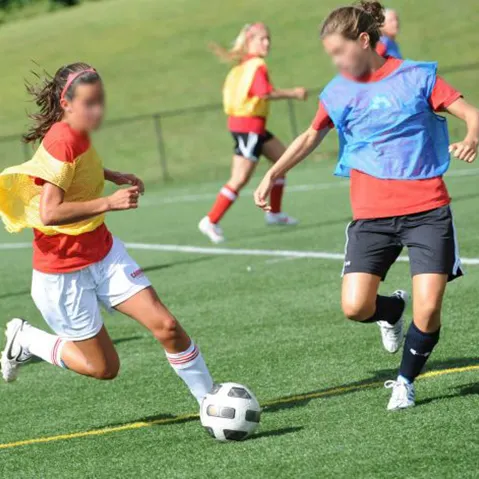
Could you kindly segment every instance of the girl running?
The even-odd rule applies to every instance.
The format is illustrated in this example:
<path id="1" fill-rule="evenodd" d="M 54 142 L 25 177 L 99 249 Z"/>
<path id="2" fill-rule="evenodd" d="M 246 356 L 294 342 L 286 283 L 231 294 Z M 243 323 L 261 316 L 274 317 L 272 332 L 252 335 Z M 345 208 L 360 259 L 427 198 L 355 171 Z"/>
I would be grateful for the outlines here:
<path id="1" fill-rule="evenodd" d="M 53 77 L 47 79 L 38 87 L 28 86 L 40 111 L 32 115 L 34 124 L 24 138 L 26 142 L 42 141 L 32 159 L 24 164 L 6 169 L 0 176 L 0 214 L 9 232 L 18 232 L 25 228 L 34 229 L 32 298 L 54 335 L 38 329 L 21 319 L 13 319 L 6 325 L 6 344 L 1 356 L 2 377 L 8 382 L 16 380 L 19 367 L 34 355 L 56 366 L 72 370 L 80 374 L 106 380 L 116 378 L 120 365 L 118 355 L 101 317 L 100 302 L 108 309 L 114 309 L 134 319 L 148 329 L 164 348 L 169 362 L 199 403 L 212 386 L 212 379 L 198 348 L 174 317 L 162 303 L 141 269 L 128 254 L 122 242 L 111 234 L 104 222 L 105 213 L 138 208 L 138 200 L 144 189 L 142 181 L 134 175 L 106 170 L 90 141 L 89 133 L 100 126 L 104 112 L 105 97 L 102 81 L 97 71 L 86 63 L 76 63 L 60 68 Z M 127 186 L 106 197 L 102 196 L 104 180 Z"/>
<path id="2" fill-rule="evenodd" d="M 269 53 L 271 43 L 269 30 L 262 22 L 244 26 L 237 38 L 232 49 L 228 51 L 216 45 L 212 49 L 222 59 L 235 64 L 226 79 L 223 89 L 223 100 L 225 112 L 228 116 L 228 126 L 234 141 L 234 152 L 230 179 L 221 189 L 216 200 L 209 213 L 199 222 L 199 230 L 214 243 L 224 242 L 225 238 L 219 224 L 226 212 L 236 200 L 242 188 L 247 184 L 255 169 L 260 156 L 264 155 L 273 163 L 277 161 L 285 151 L 283 144 L 272 134 L 266 130 L 266 125 L 270 100 L 289 99 L 305 100 L 308 96 L 305 88 L 281 89 L 274 88 L 270 81 L 265 59 Z M 271 193 L 271 211 L 266 213 L 265 222 L 270 225 L 296 225 L 297 221 L 284 213 L 281 208 L 282 199 L 285 183 L 285 177 L 277 178 Z"/>
<path id="3" fill-rule="evenodd" d="M 399 45 L 396 40 L 396 38 L 399 33 L 400 26 L 399 17 L 396 11 L 388 8 L 384 12 L 384 16 L 385 18 L 384 23 L 381 28 L 381 35 L 379 41 L 376 46 L 376 50 L 378 54 L 385 57 L 390 56 L 397 58 L 402 59 L 402 56 Z"/>
<path id="4" fill-rule="evenodd" d="M 281 177 L 314 150 L 333 126 L 337 128 L 340 140 L 339 159 L 335 174 L 350 177 L 350 192 L 353 220 L 346 229 L 347 237 L 342 289 L 342 310 L 349 319 L 365 323 L 376 322 L 380 327 L 384 348 L 392 353 L 399 349 L 403 338 L 403 317 L 408 295 L 400 290 L 390 296 L 378 295 L 378 287 L 404 247 L 408 247 L 413 293 L 413 320 L 407 333 L 398 378 L 385 384 L 393 390 L 387 409 L 393 410 L 415 406 L 414 380 L 420 373 L 439 339 L 442 302 L 447 282 L 462 275 L 448 192 L 442 177 L 448 168 L 450 160 L 448 149 L 457 158 L 469 163 L 476 159 L 479 136 L 479 111 L 467 103 L 458 92 L 437 75 L 437 64 L 381 57 L 375 51 L 384 17 L 381 3 L 363 1 L 357 5 L 336 9 L 326 19 L 321 29 L 321 38 L 326 52 L 339 70 L 339 75 L 328 84 L 321 94 L 318 112 L 310 128 L 296 139 L 281 158 L 267 173 L 255 193 L 255 204 L 269 211 L 267 199 L 276 179 Z M 448 112 L 466 122 L 467 134 L 463 141 L 449 145 L 446 120 L 435 113 L 440 111 Z"/>

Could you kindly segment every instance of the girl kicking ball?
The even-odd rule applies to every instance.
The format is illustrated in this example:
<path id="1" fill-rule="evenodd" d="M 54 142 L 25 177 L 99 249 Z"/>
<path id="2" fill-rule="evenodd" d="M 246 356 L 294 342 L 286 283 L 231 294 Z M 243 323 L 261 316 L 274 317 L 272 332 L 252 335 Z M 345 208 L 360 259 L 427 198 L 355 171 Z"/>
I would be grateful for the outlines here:
<path id="1" fill-rule="evenodd" d="M 213 381 L 199 350 L 175 318 L 162 303 L 141 269 L 128 254 L 122 242 L 111 234 L 104 222 L 106 213 L 137 208 L 144 187 L 142 181 L 135 176 L 104 169 L 88 135 L 100 126 L 104 112 L 104 89 L 99 73 L 86 63 L 76 63 L 59 68 L 54 77 L 45 80 L 40 86 L 28 88 L 40 110 L 31 116 L 35 124 L 25 136 L 25 142 L 41 142 L 32 159 L 24 164 L 9 168 L 0 174 L 0 213 L 8 231 L 13 233 L 29 227 L 34 230 L 32 298 L 54 335 L 38 329 L 21 319 L 12 319 L 6 326 L 6 344 L 1 356 L 2 378 L 8 382 L 16 380 L 20 366 L 34 355 L 56 366 L 99 379 L 113 379 L 118 373 L 120 364 L 116 350 L 101 317 L 100 304 L 131 317 L 148 329 L 164 348 L 169 362 L 199 403 L 211 388 Z M 125 187 L 106 197 L 102 195 L 105 180 Z"/>
<path id="2" fill-rule="evenodd" d="M 342 309 L 349 319 L 364 323 L 378 323 L 385 349 L 392 353 L 399 350 L 403 338 L 403 317 L 408 295 L 402 290 L 388 296 L 377 295 L 379 286 L 404 247 L 408 247 L 413 294 L 413 320 L 407 332 L 398 377 L 385 385 L 393 389 L 388 410 L 407 408 L 415 405 L 414 383 L 439 340 L 442 302 L 447 283 L 462 274 L 448 192 L 442 177 L 450 163 L 449 151 L 457 158 L 470 164 L 476 158 L 479 136 L 479 111 L 467 103 L 458 92 L 437 75 L 437 64 L 381 57 L 375 51 L 384 17 L 381 3 L 363 1 L 356 5 L 337 9 L 328 16 L 321 29 L 321 39 L 325 50 L 340 72 L 321 93 L 318 112 L 310 128 L 296 139 L 281 158 L 267 173 L 255 193 L 255 201 L 258 206 L 269 211 L 267 200 L 276 179 L 281 177 L 316 148 L 331 128 L 336 127 L 340 140 L 340 152 L 335 174 L 349 177 L 353 220 L 348 226 L 342 290 Z M 467 123 L 467 133 L 463 141 L 449 145 L 446 120 L 436 114 L 440 110 L 450 113 Z"/>
<path id="3" fill-rule="evenodd" d="M 262 22 L 244 26 L 238 36 L 232 49 L 228 51 L 218 46 L 212 47 L 221 59 L 235 64 L 226 79 L 223 89 L 223 100 L 225 112 L 228 116 L 228 128 L 234 140 L 234 152 L 230 179 L 221 189 L 215 202 L 208 214 L 199 222 L 199 230 L 214 243 L 219 243 L 225 240 L 222 230 L 218 224 L 227 211 L 236 200 L 241 190 L 249 181 L 255 169 L 260 156 L 264 155 L 273 163 L 277 161 L 285 151 L 283 144 L 271 133 L 266 128 L 270 100 L 289 99 L 306 100 L 307 94 L 305 88 L 277 89 L 271 84 L 265 60 L 269 53 L 271 43 L 269 30 Z M 266 223 L 270 225 L 296 225 L 297 221 L 283 212 L 281 206 L 285 182 L 284 176 L 276 179 L 271 192 L 271 210 L 266 213 Z"/>

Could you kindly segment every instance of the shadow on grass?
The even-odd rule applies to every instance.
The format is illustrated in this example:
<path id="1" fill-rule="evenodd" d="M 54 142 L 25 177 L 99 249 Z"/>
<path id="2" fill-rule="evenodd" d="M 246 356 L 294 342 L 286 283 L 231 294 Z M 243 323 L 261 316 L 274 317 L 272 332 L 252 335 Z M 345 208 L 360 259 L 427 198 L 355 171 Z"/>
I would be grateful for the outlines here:
<path id="1" fill-rule="evenodd" d="M 315 399 L 341 396 L 376 387 L 380 382 L 395 378 L 397 374 L 397 368 L 375 371 L 371 377 L 367 379 L 355 382 L 348 383 L 337 387 L 316 390 L 292 396 L 287 396 L 265 403 L 264 412 L 274 412 L 286 409 L 306 406 L 311 400 Z M 439 371 L 454 368 L 479 365 L 479 358 L 451 358 L 446 360 L 430 361 L 427 366 L 425 372 L 432 371 Z M 479 394 L 479 385 L 466 385 L 458 389 L 458 392 L 445 398 L 450 397 L 463 396 L 473 394 Z M 417 403 L 424 404 L 441 398 L 431 398 Z"/>
<path id="2" fill-rule="evenodd" d="M 417 406 L 421 406 L 438 401 L 448 399 L 459 397 L 464 397 L 476 395 L 479 395 L 479 383 L 473 384 L 466 384 L 453 388 L 454 393 L 448 394 L 427 398 L 426 399 L 417 401 L 416 404 Z"/>
<path id="3" fill-rule="evenodd" d="M 302 426 L 297 426 L 293 427 L 281 428 L 279 429 L 266 431 L 255 434 L 247 440 L 253 440 L 265 438 L 282 436 L 284 435 L 298 432 L 304 429 L 304 427 Z"/>
<path id="4" fill-rule="evenodd" d="M 355 382 L 348 383 L 337 387 L 321 389 L 289 396 L 282 397 L 263 403 L 263 413 L 271 413 L 287 409 L 306 406 L 311 400 L 342 396 L 348 394 L 379 387 L 381 382 L 396 376 L 398 369 L 387 369 L 374 372 L 370 378 Z M 145 423 L 149 426 L 159 426 L 188 423 L 198 420 L 198 414 L 190 414 L 182 416 L 176 416 L 169 414 L 162 414 L 158 415 L 143 417 L 125 422 L 107 424 L 101 428 L 109 428 L 120 427 L 134 423 Z M 442 361 L 431 361 L 426 371 L 437 371 L 479 365 L 479 358 L 452 358 Z M 451 394 L 419 401 L 418 406 L 438 400 L 460 396 L 479 395 L 479 384 L 465 384 L 455 388 L 456 392 Z M 289 427 L 276 430 L 262 432 L 256 435 L 251 439 L 258 439 L 264 437 L 275 437 L 300 431 L 304 427 Z"/>

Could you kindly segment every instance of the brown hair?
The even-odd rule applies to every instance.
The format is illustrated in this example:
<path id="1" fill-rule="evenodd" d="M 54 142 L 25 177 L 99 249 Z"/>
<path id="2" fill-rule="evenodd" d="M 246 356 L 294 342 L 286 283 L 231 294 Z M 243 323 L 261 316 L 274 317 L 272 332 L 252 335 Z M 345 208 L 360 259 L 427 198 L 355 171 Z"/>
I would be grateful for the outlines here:
<path id="1" fill-rule="evenodd" d="M 351 6 L 343 7 L 338 8 L 331 12 L 322 25 L 320 33 L 321 38 L 334 33 L 340 34 L 346 38 L 352 40 L 357 40 L 361 33 L 368 33 L 371 47 L 374 49 L 380 38 L 380 29 L 385 20 L 384 9 L 380 2 L 363 0 Z"/>
<path id="2" fill-rule="evenodd" d="M 248 41 L 261 28 L 267 29 L 266 25 L 260 22 L 244 25 L 233 43 L 233 45 L 229 50 L 215 43 L 211 43 L 209 47 L 212 51 L 217 56 L 223 61 L 227 63 L 240 63 L 247 54 Z"/>
<path id="3" fill-rule="evenodd" d="M 23 138 L 24 143 L 34 142 L 38 140 L 42 140 L 52 125 L 62 119 L 64 112 L 59 101 L 62 97 L 62 93 L 67 83 L 69 75 L 79 73 L 79 75 L 72 81 L 63 95 L 68 101 L 73 99 L 75 88 L 78 84 L 94 83 L 100 80 L 99 74 L 93 70 L 91 66 L 85 63 L 78 62 L 69 65 L 63 66 L 57 70 L 53 77 L 44 71 L 45 78 L 36 86 L 26 81 L 26 88 L 28 93 L 33 97 L 34 101 L 39 108 L 38 112 L 29 115 L 29 118 L 33 120 L 33 124 Z M 40 75 L 34 72 L 34 74 L 37 78 L 41 79 Z"/>

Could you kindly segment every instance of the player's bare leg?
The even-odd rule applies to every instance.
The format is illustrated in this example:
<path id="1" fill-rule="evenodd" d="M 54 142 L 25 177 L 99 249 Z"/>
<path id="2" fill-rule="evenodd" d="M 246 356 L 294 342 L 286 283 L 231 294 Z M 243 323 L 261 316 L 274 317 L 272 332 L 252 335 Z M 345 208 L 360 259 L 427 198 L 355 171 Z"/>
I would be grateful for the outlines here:
<path id="1" fill-rule="evenodd" d="M 237 199 L 241 190 L 249 181 L 256 168 L 257 162 L 238 155 L 234 155 L 232 160 L 231 175 L 227 183 L 222 187 L 212 208 L 208 214 L 200 222 L 198 226 L 199 230 L 215 244 L 225 241 L 223 231 L 219 225 L 220 221 L 229 209 Z"/>
<path id="2" fill-rule="evenodd" d="M 288 226 L 295 225 L 299 222 L 296 219 L 289 216 L 282 211 L 282 200 L 286 181 L 284 177 L 277 179 L 271 191 L 270 200 L 271 211 L 266 213 L 265 216 L 266 223 L 272 225 L 284 225 Z M 273 137 L 263 144 L 262 153 L 272 164 L 278 161 L 287 149 L 277 137 Z"/>
<path id="3" fill-rule="evenodd" d="M 167 358 L 173 368 L 186 384 L 199 403 L 211 389 L 213 385 L 213 381 L 199 349 L 187 334 L 176 319 L 163 304 L 152 287 L 148 287 L 117 306 L 117 310 L 133 318 L 149 330 L 162 345 L 165 350 Z"/>
<path id="4" fill-rule="evenodd" d="M 98 379 L 114 379 L 118 373 L 120 364 L 117 352 L 104 326 L 97 335 L 92 338 L 80 341 L 68 341 L 32 326 L 23 320 L 17 318 L 8 322 L 6 331 L 7 341 L 2 356 L 2 374 L 5 381 L 10 382 L 16 380 L 18 373 L 18 368 L 34 355 L 49 363 L 60 367 L 69 369 L 80 374 Z"/>
<path id="5" fill-rule="evenodd" d="M 342 287 L 342 309 L 347 318 L 356 321 L 366 323 L 376 322 L 380 328 L 384 348 L 391 353 L 397 352 L 403 340 L 404 322 L 403 317 L 408 297 L 407 293 L 399 290 L 395 292 L 390 296 L 386 296 L 378 295 L 379 286 L 381 281 L 379 276 L 367 273 L 349 273 L 344 275 Z"/>

